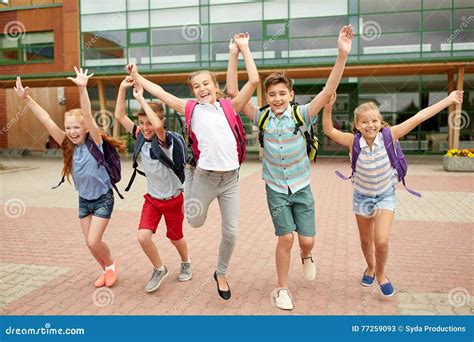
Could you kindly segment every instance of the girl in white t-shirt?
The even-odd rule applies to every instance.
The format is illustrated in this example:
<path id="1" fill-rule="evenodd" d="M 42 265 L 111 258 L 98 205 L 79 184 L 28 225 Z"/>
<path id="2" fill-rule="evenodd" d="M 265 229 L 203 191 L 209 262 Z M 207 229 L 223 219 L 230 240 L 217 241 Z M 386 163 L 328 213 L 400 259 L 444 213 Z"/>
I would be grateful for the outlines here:
<path id="1" fill-rule="evenodd" d="M 212 72 L 204 70 L 192 73 L 188 79 L 188 85 L 197 103 L 192 113 L 191 129 L 198 143 L 199 153 L 196 168 L 187 168 L 185 186 L 185 204 L 188 221 L 193 227 L 199 227 L 203 225 L 206 219 L 209 206 L 214 199 L 218 199 L 222 220 L 222 238 L 220 243 L 217 269 L 214 274 L 219 295 L 227 301 L 231 296 L 231 292 L 225 276 L 235 244 L 239 213 L 240 197 L 238 184 L 239 162 L 239 157 L 233 132 L 227 121 L 224 111 L 218 99 L 225 95 L 220 90 L 215 76 Z M 233 39 L 242 52 L 249 79 L 238 95 L 231 100 L 232 107 L 237 114 L 250 99 L 259 83 L 259 76 L 249 49 L 249 37 L 248 33 L 235 34 Z M 131 77 L 136 80 L 151 94 L 179 113 L 184 114 L 187 101 L 179 98 L 167 92 L 160 86 L 148 80 L 138 73 L 137 66 L 130 63 L 127 67 Z"/>

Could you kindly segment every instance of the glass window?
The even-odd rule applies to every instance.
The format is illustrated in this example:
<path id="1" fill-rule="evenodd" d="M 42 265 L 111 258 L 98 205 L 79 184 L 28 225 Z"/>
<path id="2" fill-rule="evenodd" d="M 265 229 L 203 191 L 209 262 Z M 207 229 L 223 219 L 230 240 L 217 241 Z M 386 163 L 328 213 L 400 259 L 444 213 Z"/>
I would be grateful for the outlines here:
<path id="1" fill-rule="evenodd" d="M 297 0 L 293 0 L 289 2 L 290 4 L 290 18 L 322 17 L 326 16 L 347 15 L 347 0 L 321 0 L 317 1 Z"/>
<path id="2" fill-rule="evenodd" d="M 123 47 L 127 47 L 127 39 L 125 29 L 120 31 L 111 31 L 89 32 L 84 32 L 82 36 L 83 36 L 83 48 L 102 48 Z"/>
<path id="3" fill-rule="evenodd" d="M 258 40 L 262 39 L 262 24 L 259 20 L 259 22 L 234 23 L 226 24 L 215 24 L 211 25 L 211 41 L 228 41 L 235 33 L 242 32 L 249 32 L 250 36 L 250 41 L 254 40 Z"/>
<path id="4" fill-rule="evenodd" d="M 453 14 L 454 20 L 454 21 L 453 25 L 454 29 L 460 29 L 464 30 L 469 29 L 473 29 L 474 23 L 474 8 L 470 9 L 455 10 Z"/>
<path id="5" fill-rule="evenodd" d="M 269 22 L 265 23 L 265 35 L 267 38 L 270 37 L 274 39 L 280 38 L 284 38 L 288 36 L 288 28 L 286 20 L 285 22 Z"/>
<path id="6" fill-rule="evenodd" d="M 81 0 L 80 2 L 81 10 L 81 14 L 87 14 L 102 13 L 109 12 L 124 11 L 126 7 L 125 0 L 104 0 L 100 1 L 94 0 Z"/>
<path id="7" fill-rule="evenodd" d="M 83 50 L 83 54 L 85 66 L 91 67 L 96 66 L 100 67 L 105 66 L 115 66 L 122 67 L 127 64 L 127 60 L 124 54 L 125 50 L 121 49 L 110 49 L 98 50 L 86 49 L 88 50 Z"/>
<path id="8" fill-rule="evenodd" d="M 429 45 L 431 51 L 451 51 L 451 41 L 450 37 L 452 33 L 448 31 L 446 32 L 423 32 L 423 44 Z"/>
<path id="9" fill-rule="evenodd" d="M 164 10 L 152 10 L 151 12 L 150 27 L 158 27 L 175 26 L 184 25 L 187 27 L 195 26 L 199 26 L 199 7 L 191 7 L 189 8 L 166 9 Z"/>
<path id="10" fill-rule="evenodd" d="M 451 11 L 443 11 L 437 10 L 439 11 L 427 11 L 423 13 L 423 30 L 450 30 L 451 20 Z"/>
<path id="11" fill-rule="evenodd" d="M 360 8 L 360 13 L 370 13 L 393 12 L 414 10 L 420 10 L 420 0 L 410 0 L 390 1 L 368 0 L 360 0 L 359 4 Z"/>
<path id="12" fill-rule="evenodd" d="M 95 15 L 85 15 L 81 16 L 81 27 L 82 31 L 98 31 L 105 30 L 126 29 L 126 16 L 125 12 L 118 12 L 114 13 Z"/>
<path id="13" fill-rule="evenodd" d="M 451 8 L 452 2 L 452 0 L 423 0 L 423 8 L 426 9 L 434 9 Z"/>
<path id="14" fill-rule="evenodd" d="M 321 38 L 299 39 L 294 39 L 290 40 L 290 58 L 313 57 L 333 56 L 337 56 L 338 52 L 337 45 L 337 39 L 331 37 L 329 38 Z M 288 57 L 286 51 L 283 52 L 283 57 Z"/>
<path id="15" fill-rule="evenodd" d="M 19 61 L 18 48 L 19 41 L 20 40 L 7 38 L 6 36 L 0 36 L 0 60 L 5 61 Z"/>
<path id="16" fill-rule="evenodd" d="M 249 21 L 256 21 L 262 19 L 262 3 L 244 3 L 246 4 L 226 5 L 217 5 L 210 7 L 210 23 L 221 23 Z"/>
<path id="17" fill-rule="evenodd" d="M 167 8 L 173 8 L 189 6 L 199 6 L 199 0 L 188 0 L 172 1 L 154 0 L 150 0 L 150 8 L 152 9 Z"/>
<path id="18" fill-rule="evenodd" d="M 150 53 L 150 48 L 148 47 L 138 47 L 134 48 L 128 48 L 129 63 L 144 64 L 149 64 L 150 62 L 150 57 L 149 59 Z"/>
<path id="19" fill-rule="evenodd" d="M 140 28 L 148 28 L 149 26 L 149 12 L 147 11 L 140 11 L 138 12 L 129 12 L 127 13 L 128 17 L 128 27 L 129 29 Z"/>
<path id="20" fill-rule="evenodd" d="M 389 13 L 391 14 L 373 15 L 365 15 L 360 17 L 360 25 L 359 30 L 360 34 L 363 34 L 370 30 L 374 30 L 380 33 L 395 32 L 418 31 L 420 30 L 420 13 Z"/>
<path id="21" fill-rule="evenodd" d="M 129 42 L 130 46 L 137 45 L 148 45 L 149 43 L 149 39 L 148 30 L 144 30 L 142 31 L 129 31 Z"/>
<path id="22" fill-rule="evenodd" d="M 264 20 L 281 19 L 287 19 L 288 17 L 288 1 L 286 0 L 275 0 L 271 1 L 265 1 L 263 2 L 263 6 Z"/>
<path id="23" fill-rule="evenodd" d="M 291 37 L 301 37 L 322 36 L 333 35 L 338 36 L 340 30 L 347 22 L 347 17 L 343 16 L 338 17 L 322 18 L 300 19 L 291 20 L 290 25 L 289 23 L 290 28 L 289 32 Z"/>
<path id="24" fill-rule="evenodd" d="M 189 44 L 187 45 L 180 45 L 160 46 L 156 46 L 152 47 L 152 59 L 151 63 L 174 63 L 178 64 L 182 63 L 197 62 L 200 60 L 199 51 L 199 44 Z"/>
<path id="25" fill-rule="evenodd" d="M 128 11 L 141 10 L 148 9 L 148 5 L 149 1 L 147 0 L 127 0 L 127 9 Z"/>
<path id="26" fill-rule="evenodd" d="M 22 59 L 23 61 L 42 60 L 54 60 L 54 32 L 39 32 L 37 33 L 26 33 L 21 39 Z"/>
<path id="27" fill-rule="evenodd" d="M 151 30 L 152 40 L 152 45 L 165 44 L 173 44 L 188 43 L 189 41 L 185 37 L 182 27 L 176 27 L 174 28 L 156 28 Z"/>
<path id="28" fill-rule="evenodd" d="M 472 0 L 454 0 L 454 8 L 465 7 L 473 7 L 473 5 Z"/>

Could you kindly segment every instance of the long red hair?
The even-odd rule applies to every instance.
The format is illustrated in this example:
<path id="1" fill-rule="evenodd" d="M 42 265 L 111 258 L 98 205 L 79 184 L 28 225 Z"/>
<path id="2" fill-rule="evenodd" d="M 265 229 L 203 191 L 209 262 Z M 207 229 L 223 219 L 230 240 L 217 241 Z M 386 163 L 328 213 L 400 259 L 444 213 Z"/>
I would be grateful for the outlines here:
<path id="1" fill-rule="evenodd" d="M 75 144 L 66 136 L 61 144 L 61 148 L 63 152 L 63 156 L 64 164 L 62 174 L 70 183 L 69 177 L 72 172 L 72 165 L 73 155 Z M 105 132 L 101 131 L 101 135 L 102 139 L 111 145 L 119 150 L 119 152 L 126 152 L 126 144 L 124 141 L 115 139 L 109 136 Z M 72 110 L 65 112 L 65 118 L 68 116 L 74 116 L 82 122 L 83 118 L 83 114 L 81 109 L 72 109 Z"/>

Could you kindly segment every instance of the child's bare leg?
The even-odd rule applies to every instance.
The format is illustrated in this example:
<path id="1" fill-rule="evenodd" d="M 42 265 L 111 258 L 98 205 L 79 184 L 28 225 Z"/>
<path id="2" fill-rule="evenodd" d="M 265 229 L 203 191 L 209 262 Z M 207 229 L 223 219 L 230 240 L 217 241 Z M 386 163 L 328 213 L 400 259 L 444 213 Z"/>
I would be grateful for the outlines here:
<path id="1" fill-rule="evenodd" d="M 156 246 L 152 240 L 153 231 L 146 229 L 139 229 L 138 231 L 137 238 L 143 250 L 155 268 L 160 268 L 163 264 L 158 252 Z"/>
<path id="2" fill-rule="evenodd" d="M 376 269 L 375 249 L 374 244 L 374 219 L 365 217 L 364 216 L 356 215 L 356 218 L 360 236 L 361 248 L 367 263 L 367 270 L 366 275 L 373 276 Z"/>
<path id="3" fill-rule="evenodd" d="M 305 258 L 309 257 L 314 246 L 314 237 L 310 237 L 298 235 L 300 250 L 301 248 L 301 256 Z"/>
<path id="4" fill-rule="evenodd" d="M 99 254 L 94 250 L 90 248 L 87 242 L 88 241 L 89 229 L 92 215 L 87 216 L 87 217 L 80 219 L 80 222 L 82 230 L 86 244 L 90 251 L 93 256 L 99 264 L 104 271 L 106 266 L 103 261 Z"/>
<path id="5" fill-rule="evenodd" d="M 389 237 L 394 214 L 391 210 L 381 209 L 377 213 L 374 219 L 375 223 L 375 228 L 374 239 L 375 247 L 376 269 L 376 273 L 377 279 L 380 284 L 386 283 L 388 280 L 385 274 L 385 269 L 388 258 L 389 250 Z"/>
<path id="6" fill-rule="evenodd" d="M 294 239 L 293 233 L 289 233 L 278 237 L 278 241 L 275 254 L 275 258 L 277 271 L 278 283 L 278 287 L 288 288 L 288 276 L 291 258 L 291 251 Z"/>
<path id="7" fill-rule="evenodd" d="M 103 235 L 110 219 L 101 218 L 96 216 L 92 216 L 90 223 L 89 230 L 87 238 L 87 243 L 88 247 L 92 250 L 101 258 L 104 265 L 109 266 L 113 264 L 113 261 L 111 256 L 109 247 L 105 244 L 102 240 Z"/>
<path id="8" fill-rule="evenodd" d="M 181 261 L 184 262 L 188 261 L 189 257 L 188 253 L 187 244 L 184 238 L 183 238 L 179 240 L 171 240 L 170 238 L 170 242 L 174 245 L 178 252 L 181 258 Z"/>

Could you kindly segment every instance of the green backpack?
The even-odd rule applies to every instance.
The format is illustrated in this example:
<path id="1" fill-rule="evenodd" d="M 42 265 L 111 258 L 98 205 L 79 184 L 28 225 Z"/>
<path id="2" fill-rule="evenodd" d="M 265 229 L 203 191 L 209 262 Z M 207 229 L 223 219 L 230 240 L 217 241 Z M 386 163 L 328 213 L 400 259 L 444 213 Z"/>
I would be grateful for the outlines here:
<path id="1" fill-rule="evenodd" d="M 309 130 L 307 128 L 304 122 L 303 117 L 300 112 L 300 106 L 296 103 L 289 103 L 292 107 L 292 115 L 295 122 L 295 129 L 293 133 L 296 135 L 299 130 L 306 141 L 306 146 L 308 158 L 311 161 L 316 161 L 319 145 L 319 141 L 317 137 L 317 124 L 312 124 Z M 261 147 L 264 148 L 264 131 L 268 123 L 270 108 L 269 104 L 259 109 L 261 113 L 258 123 L 259 135 L 258 139 Z"/>

